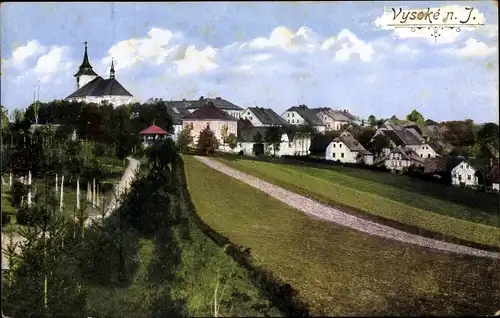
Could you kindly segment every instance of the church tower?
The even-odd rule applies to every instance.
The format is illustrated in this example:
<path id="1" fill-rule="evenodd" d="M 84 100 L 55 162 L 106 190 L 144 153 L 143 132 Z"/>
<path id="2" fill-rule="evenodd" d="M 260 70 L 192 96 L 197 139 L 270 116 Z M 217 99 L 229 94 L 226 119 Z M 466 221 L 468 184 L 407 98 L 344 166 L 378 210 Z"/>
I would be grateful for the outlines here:
<path id="1" fill-rule="evenodd" d="M 85 48 L 83 60 L 82 64 L 80 65 L 79 70 L 74 76 L 76 77 L 77 90 L 81 88 L 94 79 L 98 77 L 98 73 L 97 75 L 93 70 L 88 58 L 87 49 L 87 40 L 83 43 L 85 44 Z"/>
<path id="2" fill-rule="evenodd" d="M 114 60 L 112 58 L 112 62 L 110 70 L 110 77 L 108 78 L 113 79 L 115 78 Z"/>

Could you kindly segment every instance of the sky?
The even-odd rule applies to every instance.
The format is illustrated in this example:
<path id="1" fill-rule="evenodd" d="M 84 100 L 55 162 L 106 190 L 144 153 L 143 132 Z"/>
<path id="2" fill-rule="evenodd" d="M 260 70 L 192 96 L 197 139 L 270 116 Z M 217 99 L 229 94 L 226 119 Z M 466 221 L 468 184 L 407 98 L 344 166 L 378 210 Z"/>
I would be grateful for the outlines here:
<path id="1" fill-rule="evenodd" d="M 26 108 L 33 101 L 33 91 L 43 101 L 65 98 L 76 90 L 75 74 L 83 59 L 84 41 L 88 41 L 89 58 L 95 72 L 107 79 L 112 57 L 115 63 L 116 79 L 141 102 L 153 97 L 171 100 L 221 97 L 243 108 L 256 106 L 273 108 L 278 114 L 297 104 L 347 110 L 365 118 L 372 114 L 381 119 L 395 115 L 401 118 L 416 108 L 427 118 L 439 121 L 472 119 L 477 122 L 499 122 L 498 80 L 498 7 L 495 1 L 454 2 L 383 1 L 335 2 L 250 2 L 80 3 L 2 3 L 0 12 L 1 28 L 1 102 L 7 109 Z M 434 39 L 432 30 L 390 27 L 394 9 L 424 10 L 463 12 L 465 6 L 473 7 L 473 14 L 483 25 L 442 30 L 438 38 Z"/>

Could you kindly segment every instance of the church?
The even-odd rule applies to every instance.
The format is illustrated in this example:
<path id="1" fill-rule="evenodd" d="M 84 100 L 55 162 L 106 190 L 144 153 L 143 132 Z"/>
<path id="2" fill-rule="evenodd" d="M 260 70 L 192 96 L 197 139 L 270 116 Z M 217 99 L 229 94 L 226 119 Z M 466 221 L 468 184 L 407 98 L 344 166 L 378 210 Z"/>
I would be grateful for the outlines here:
<path id="1" fill-rule="evenodd" d="M 87 42 L 84 42 L 85 46 L 83 61 L 79 68 L 78 72 L 74 76 L 76 79 L 76 91 L 67 97 L 66 100 L 71 101 L 80 101 L 88 103 L 95 103 L 99 104 L 103 102 L 108 102 L 114 106 L 118 106 L 137 102 L 136 99 L 115 79 L 114 61 L 112 61 L 108 80 L 104 79 L 96 73 L 93 70 L 88 58 L 87 47 Z"/>

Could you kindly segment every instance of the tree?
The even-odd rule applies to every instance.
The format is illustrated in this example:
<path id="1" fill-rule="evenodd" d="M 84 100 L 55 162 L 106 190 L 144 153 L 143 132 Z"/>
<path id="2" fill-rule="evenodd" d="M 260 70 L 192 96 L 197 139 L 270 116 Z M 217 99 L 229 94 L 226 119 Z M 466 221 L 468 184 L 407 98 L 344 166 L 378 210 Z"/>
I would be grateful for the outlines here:
<path id="1" fill-rule="evenodd" d="M 185 125 L 179 135 L 177 139 L 177 146 L 179 149 L 181 153 L 186 153 L 188 149 L 189 145 L 191 145 L 193 141 L 193 138 L 191 134 L 192 129 L 190 125 Z"/>
<path id="2" fill-rule="evenodd" d="M 399 120 L 398 119 L 396 115 L 392 115 L 390 119 L 390 120 L 395 121 Z"/>
<path id="3" fill-rule="evenodd" d="M 478 129 L 477 134 L 477 142 L 482 145 L 490 145 L 494 147 L 494 148 L 498 150 L 499 148 L 499 138 L 500 140 L 499 131 L 499 127 L 496 123 L 490 122 L 483 125 Z"/>
<path id="4" fill-rule="evenodd" d="M 376 121 L 376 127 L 379 128 L 384 124 L 386 120 L 384 119 L 380 119 Z"/>
<path id="5" fill-rule="evenodd" d="M 355 137 L 359 142 L 359 143 L 365 147 L 368 147 L 369 143 L 375 132 L 374 128 L 370 127 L 365 127 L 367 128 L 363 128 L 360 133 L 356 136 Z"/>
<path id="6" fill-rule="evenodd" d="M 9 127 L 9 122 L 8 113 L 4 106 L 0 106 L 1 108 L 1 113 L 2 129 L 2 133 L 6 133 L 4 132 L 7 131 Z"/>
<path id="7" fill-rule="evenodd" d="M 237 146 L 237 136 L 235 134 L 231 133 L 232 134 L 229 134 L 227 138 L 227 142 L 231 150 L 234 150 Z"/>
<path id="8" fill-rule="evenodd" d="M 381 153 L 383 149 L 391 147 L 390 146 L 390 144 L 386 136 L 381 135 L 377 135 L 369 144 L 369 148 L 375 155 L 379 155 Z"/>
<path id="9" fill-rule="evenodd" d="M 147 149 L 146 154 L 152 171 L 157 172 L 167 170 L 168 164 L 174 161 L 176 155 L 175 146 L 174 142 L 170 139 L 164 139 L 156 142 L 151 146 Z"/>
<path id="10" fill-rule="evenodd" d="M 227 124 L 223 124 L 220 131 L 221 133 L 222 144 L 224 147 L 227 141 L 228 133 L 228 126 Z"/>
<path id="11" fill-rule="evenodd" d="M 449 121 L 444 123 L 445 128 L 442 133 L 444 139 L 448 142 L 455 147 L 465 147 L 474 145 L 476 142 L 476 133 L 473 121 L 469 120 L 464 121 Z"/>
<path id="12" fill-rule="evenodd" d="M 414 109 L 411 113 L 406 116 L 406 119 L 409 121 L 421 123 L 425 121 L 425 120 L 422 114 L 418 112 L 418 111 Z"/>
<path id="13" fill-rule="evenodd" d="M 204 130 L 201 131 L 199 136 L 198 139 L 197 148 L 200 153 L 204 155 L 208 155 L 214 152 L 218 147 L 218 141 L 214 133 L 210 128 L 208 125 Z"/>
<path id="14" fill-rule="evenodd" d="M 276 126 L 272 126 L 267 129 L 265 137 L 265 141 L 270 144 L 273 148 L 273 154 L 276 155 L 276 151 L 278 151 L 279 153 L 281 143 L 282 133 L 280 127 Z"/>
<path id="15" fill-rule="evenodd" d="M 377 125 L 377 121 L 375 116 L 374 115 L 370 115 L 368 118 L 369 125 L 372 127 L 375 127 Z"/>

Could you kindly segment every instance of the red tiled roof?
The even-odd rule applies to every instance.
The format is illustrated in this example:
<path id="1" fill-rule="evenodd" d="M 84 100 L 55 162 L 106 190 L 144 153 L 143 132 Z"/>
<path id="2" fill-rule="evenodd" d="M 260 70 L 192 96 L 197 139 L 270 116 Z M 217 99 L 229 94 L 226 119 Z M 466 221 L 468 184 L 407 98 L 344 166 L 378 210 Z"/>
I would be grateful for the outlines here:
<path id="1" fill-rule="evenodd" d="M 142 135 L 163 135 L 168 134 L 166 131 L 155 125 L 151 125 L 151 126 L 145 129 L 138 134 Z"/>

